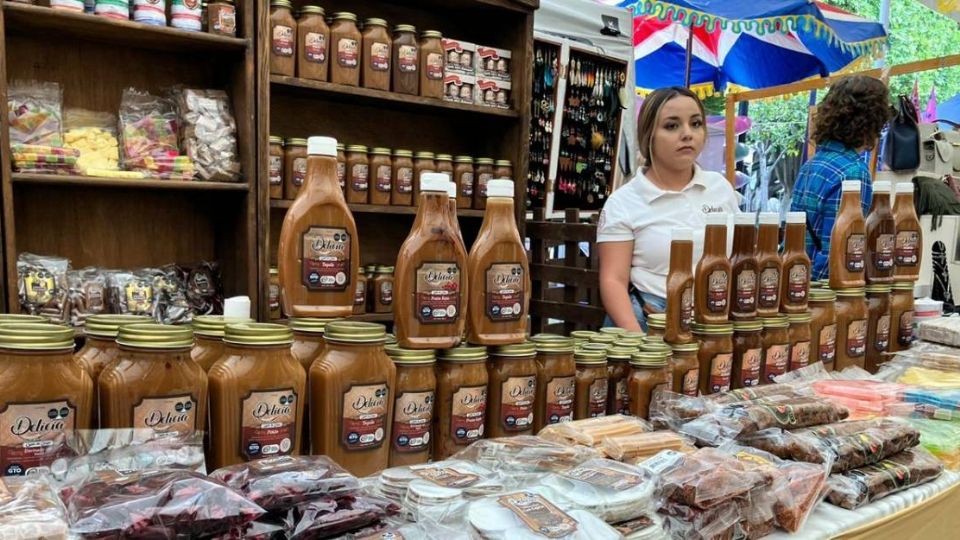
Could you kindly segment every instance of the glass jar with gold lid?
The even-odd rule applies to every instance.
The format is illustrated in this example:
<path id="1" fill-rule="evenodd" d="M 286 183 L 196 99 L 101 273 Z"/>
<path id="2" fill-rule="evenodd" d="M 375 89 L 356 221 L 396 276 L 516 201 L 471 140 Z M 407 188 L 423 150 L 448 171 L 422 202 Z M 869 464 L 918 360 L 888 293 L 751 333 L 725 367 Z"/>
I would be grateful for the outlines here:
<path id="1" fill-rule="evenodd" d="M 671 367 L 673 381 L 672 392 L 694 397 L 700 394 L 699 376 L 700 364 L 698 355 L 700 347 L 699 341 L 685 344 L 672 345 L 672 363 Z"/>
<path id="2" fill-rule="evenodd" d="M 486 425 L 486 436 L 490 438 L 526 434 L 533 434 L 534 413 L 536 396 L 538 368 L 536 360 L 537 348 L 533 342 L 489 347 L 488 373 L 489 377 L 488 394 L 488 411 Z"/>
<path id="3" fill-rule="evenodd" d="M 433 453 L 433 460 L 443 460 L 474 442 L 484 437 L 487 412 L 489 375 L 486 367 L 487 351 L 485 347 L 460 346 L 440 351 L 437 366 L 437 401 Z"/>
<path id="4" fill-rule="evenodd" d="M 537 392 L 534 425 L 534 434 L 547 425 L 573 420 L 574 405 L 576 386 L 576 365 L 574 357 L 575 338 L 550 335 L 539 334 L 531 337 L 537 348 Z"/>
<path id="5" fill-rule="evenodd" d="M 648 314 L 646 320 L 648 328 L 648 335 L 653 336 L 664 336 L 666 325 L 666 316 L 662 313 L 654 313 L 652 314 Z"/>
<path id="6" fill-rule="evenodd" d="M 891 316 L 891 338 L 888 352 L 896 352 L 910 348 L 913 340 L 913 330 L 914 308 L 913 282 L 907 281 L 895 281 L 892 287 L 890 304 Z"/>
<path id="7" fill-rule="evenodd" d="M 574 341 L 577 346 L 581 345 L 583 343 L 589 342 L 591 337 L 597 334 L 597 332 L 588 330 L 577 330 L 570 332 L 570 336 Z"/>
<path id="8" fill-rule="evenodd" d="M 223 342 L 226 325 L 231 323 L 250 322 L 250 319 L 236 318 L 230 318 L 219 315 L 204 315 L 194 317 L 192 324 L 194 332 L 195 342 L 191 352 L 191 358 L 205 370 L 209 371 L 213 364 L 223 356 L 225 349 Z"/>
<path id="9" fill-rule="evenodd" d="M 883 356 L 889 349 L 891 324 L 890 301 L 891 284 L 867 284 L 866 294 L 868 309 L 867 343 L 865 357 L 865 369 L 873 373 L 877 372 L 879 364 L 884 361 Z"/>
<path id="10" fill-rule="evenodd" d="M 336 319 L 320 318 L 294 318 L 290 319 L 288 325 L 293 333 L 293 342 L 291 348 L 292 357 L 303 367 L 305 373 L 309 373 L 313 363 L 324 351 L 324 333 L 326 325 Z M 309 391 L 305 391 L 303 398 L 303 417 L 301 433 L 301 454 L 310 455 L 310 410 Z"/>
<path id="11" fill-rule="evenodd" d="M 835 370 L 842 370 L 852 366 L 864 367 L 867 337 L 868 310 L 863 287 L 833 290 L 837 294 L 836 309 L 836 329 L 838 346 L 835 366 Z"/>
<path id="12" fill-rule="evenodd" d="M 576 371 L 574 419 L 581 419 L 605 416 L 607 412 L 608 374 L 607 349 L 598 350 L 592 349 L 581 349 L 575 352 Z"/>
<path id="13" fill-rule="evenodd" d="M 606 327 L 599 329 L 599 334 L 610 334 L 618 337 L 623 335 L 627 333 L 627 330 L 622 328 L 616 327 Z"/>
<path id="14" fill-rule="evenodd" d="M 789 365 L 789 321 L 786 315 L 781 315 L 776 317 L 761 319 L 763 326 L 763 350 L 761 368 L 761 384 L 771 384 L 775 382 L 775 378 L 787 372 Z"/>
<path id="15" fill-rule="evenodd" d="M 801 312 L 799 313 L 791 313 L 787 315 L 789 323 L 788 336 L 790 353 L 788 370 L 792 371 L 806 367 L 810 364 L 810 351 L 811 337 L 810 324 L 812 318 L 810 312 Z"/>
<path id="16" fill-rule="evenodd" d="M 434 351 L 405 349 L 394 346 L 388 346 L 384 349 L 396 366 L 397 377 L 389 461 L 389 466 L 393 467 L 426 463 L 429 459 L 430 455 L 437 381 L 435 373 L 436 357 Z"/>
<path id="17" fill-rule="evenodd" d="M 630 400 L 630 410 L 632 415 L 648 420 L 650 408 L 660 393 L 664 391 L 670 391 L 673 385 L 672 376 L 672 371 L 669 365 L 670 351 L 641 351 L 634 354 L 631 360 L 631 372 L 628 382 L 628 389 Z"/>
<path id="18" fill-rule="evenodd" d="M 608 393 L 608 401 L 607 408 L 608 414 L 616 414 L 629 415 L 629 395 L 627 382 L 630 374 L 630 361 L 634 353 L 639 351 L 638 346 L 626 345 L 618 342 L 607 351 Z"/>
<path id="19" fill-rule="evenodd" d="M 593 343 L 600 343 L 604 344 L 611 345 L 617 341 L 617 335 L 613 334 L 605 333 L 600 332 L 593 335 L 588 338 L 588 342 Z"/>
<path id="20" fill-rule="evenodd" d="M 147 323 L 153 322 L 151 317 L 143 315 L 121 314 L 102 314 L 89 316 L 84 325 L 84 334 L 86 338 L 84 346 L 73 356 L 90 375 L 92 380 L 96 381 L 103 368 L 115 359 L 119 348 L 115 342 L 120 328 L 128 324 Z"/>
<path id="21" fill-rule="evenodd" d="M 827 371 L 833 371 L 836 358 L 836 340 L 837 336 L 835 303 L 837 296 L 832 290 L 823 287 L 821 283 L 817 282 L 818 287 L 811 287 L 808 301 L 811 313 L 811 344 L 814 361 L 820 360 Z"/>
<path id="22" fill-rule="evenodd" d="M 701 345 L 698 352 L 699 368 L 699 384 L 700 394 L 707 395 L 728 391 L 731 386 L 733 350 L 733 324 L 728 323 L 712 324 L 705 324 L 695 323 L 692 328 L 694 335 Z"/>
<path id="23" fill-rule="evenodd" d="M 761 364 L 763 348 L 763 342 L 762 338 L 763 322 L 755 319 L 754 321 L 737 321 L 733 323 L 734 328 L 733 343 L 734 347 L 732 371 L 732 381 L 731 385 L 732 389 L 747 388 L 759 385 L 761 376 Z"/>
<path id="24" fill-rule="evenodd" d="M 4 313 L 0 315 L 0 324 L 15 323 L 45 323 L 49 321 L 44 316 L 24 314 L 12 314 Z"/>

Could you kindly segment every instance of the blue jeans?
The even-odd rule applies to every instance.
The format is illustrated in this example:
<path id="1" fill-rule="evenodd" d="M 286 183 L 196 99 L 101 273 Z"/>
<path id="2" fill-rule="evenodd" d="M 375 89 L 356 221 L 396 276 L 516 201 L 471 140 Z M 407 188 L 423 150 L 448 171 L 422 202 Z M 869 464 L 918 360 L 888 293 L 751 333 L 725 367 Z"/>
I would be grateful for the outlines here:
<path id="1" fill-rule="evenodd" d="M 631 303 L 637 320 L 644 332 L 648 332 L 648 328 L 646 320 L 646 315 L 643 309 L 643 305 L 648 305 L 652 312 L 664 312 L 666 308 L 666 302 L 664 298 L 645 292 L 639 292 L 640 299 L 638 299 L 636 294 L 630 294 Z M 615 325 L 609 315 L 604 318 L 603 327 L 613 327 Z"/>

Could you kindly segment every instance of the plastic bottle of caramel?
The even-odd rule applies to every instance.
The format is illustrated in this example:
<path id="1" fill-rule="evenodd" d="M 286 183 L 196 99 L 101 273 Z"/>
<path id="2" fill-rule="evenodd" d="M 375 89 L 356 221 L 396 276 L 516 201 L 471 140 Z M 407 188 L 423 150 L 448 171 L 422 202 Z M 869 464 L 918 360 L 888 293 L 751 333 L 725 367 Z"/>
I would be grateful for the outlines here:
<path id="1" fill-rule="evenodd" d="M 608 375 L 606 350 L 594 350 L 585 348 L 575 352 L 575 361 L 577 366 L 575 392 L 575 401 L 574 420 L 607 416 Z"/>
<path id="2" fill-rule="evenodd" d="M 207 372 L 213 364 L 223 356 L 225 349 L 223 341 L 226 325 L 231 323 L 250 322 L 250 319 L 234 318 L 229 318 L 219 315 L 205 315 L 194 317 L 192 324 L 195 340 L 191 353 L 191 358 Z"/>
<path id="3" fill-rule="evenodd" d="M 440 351 L 437 368 L 437 404 L 434 416 L 433 447 L 433 460 L 443 460 L 478 440 L 484 438 L 488 401 L 487 397 L 489 376 L 485 363 L 487 359 L 487 350 L 483 347 L 468 347 L 460 346 Z"/>
<path id="4" fill-rule="evenodd" d="M 463 238 L 457 214 L 457 191 L 456 186 L 451 180 L 448 184 L 447 192 L 448 194 L 448 202 L 450 209 L 451 228 L 455 231 L 458 238 L 463 242 Z"/>
<path id="5" fill-rule="evenodd" d="M 757 235 L 755 223 L 755 215 L 751 213 L 742 213 L 734 215 L 734 230 L 733 251 L 731 257 L 731 265 L 730 316 L 731 320 L 750 320 L 756 317 L 757 313 L 758 279 L 759 269 L 755 253 L 755 247 Z"/>
<path id="6" fill-rule="evenodd" d="M 278 251 L 278 264 L 283 311 L 289 317 L 343 317 L 352 314 L 359 263 L 359 244 L 355 222 L 337 182 L 336 171 L 336 140 L 328 137 L 310 137 L 308 150 L 307 179 L 304 187 L 285 215 L 281 229 Z"/>
<path id="7" fill-rule="evenodd" d="M 289 326 L 293 333 L 293 342 L 290 351 L 293 357 L 304 369 L 304 373 L 308 374 L 313 362 L 322 355 L 325 347 L 325 342 L 323 338 L 326 324 L 335 319 L 303 318 L 292 318 L 289 322 Z M 310 414 L 309 390 L 307 391 L 301 400 L 303 404 L 303 417 L 300 441 L 301 441 L 301 455 L 310 455 Z"/>
<path id="8" fill-rule="evenodd" d="M 489 377 L 486 436 L 490 438 L 528 434 L 533 435 L 535 402 L 537 391 L 537 377 L 538 367 L 535 359 L 537 351 L 533 342 L 497 346 L 489 349 L 488 373 Z"/>
<path id="9" fill-rule="evenodd" d="M 385 350 L 395 364 L 397 376 L 389 458 L 389 466 L 393 467 L 426 463 L 430 458 L 437 380 L 434 370 L 436 360 L 434 350 L 411 350 L 388 346 Z"/>
<path id="10" fill-rule="evenodd" d="M 780 301 L 779 296 L 781 284 L 781 260 L 778 253 L 779 233 L 779 214 L 764 212 L 759 215 L 759 227 L 757 245 L 757 261 L 759 274 L 757 302 L 757 315 L 762 318 L 774 316 L 779 313 Z"/>
<path id="11" fill-rule="evenodd" d="M 574 339 L 546 334 L 539 334 L 530 338 L 537 346 L 537 393 L 534 426 L 535 433 L 545 426 L 573 420 L 576 377 L 576 365 L 574 355 Z"/>
<path id="12" fill-rule="evenodd" d="M 489 181 L 487 205 L 482 225 L 470 252 L 468 262 L 471 297 L 468 303 L 467 340 L 471 343 L 487 345 L 521 343 L 526 339 L 530 286 L 528 260 L 525 248 L 516 226 L 513 197 L 514 193 L 514 181 L 502 179 Z M 456 185 L 451 183 L 452 188 L 456 193 Z"/>
<path id="13" fill-rule="evenodd" d="M 384 350 L 386 335 L 385 327 L 381 324 L 347 321 L 334 321 L 327 324 L 325 334 L 326 347 L 323 354 L 314 362 L 309 374 L 310 386 L 312 454 L 328 456 L 356 476 L 367 476 L 387 467 L 392 433 L 391 426 L 396 388 L 396 367 Z"/>
<path id="14" fill-rule="evenodd" d="M 832 290 L 865 286 L 864 274 L 866 245 L 865 230 L 865 221 L 862 214 L 861 201 L 861 183 L 854 181 L 842 181 L 842 194 L 840 204 L 831 234 L 829 258 L 829 285 Z"/>
<path id="15" fill-rule="evenodd" d="M 711 213 L 706 216 L 706 223 L 703 254 L 695 269 L 695 320 L 699 323 L 722 323 L 727 321 L 729 310 L 729 297 L 731 266 L 726 252 L 727 240 L 727 213 Z"/>
<path id="16" fill-rule="evenodd" d="M 896 183 L 896 200 L 893 207 L 893 215 L 895 222 L 896 233 L 895 248 L 895 263 L 894 280 L 899 281 L 918 281 L 923 250 L 922 231 L 914 205 L 914 191 L 912 182 Z"/>
<path id="17" fill-rule="evenodd" d="M 694 284 L 692 256 L 693 246 L 692 230 L 684 227 L 678 227 L 671 230 L 670 263 L 666 284 L 667 289 L 666 310 L 666 327 L 664 339 L 667 343 L 674 344 L 687 343 L 692 340 L 691 328 L 694 318 Z"/>
<path id="18" fill-rule="evenodd" d="M 887 181 L 878 181 L 873 183 L 873 195 L 870 212 L 865 220 L 865 233 L 867 241 L 866 252 L 865 279 L 868 284 L 893 283 L 896 230 L 896 225 L 891 208 L 891 183 Z"/>
<path id="19" fill-rule="evenodd" d="M 447 175 L 436 173 L 424 173 L 421 178 L 421 197 L 418 212 L 412 230 L 398 252 L 395 285 L 395 330 L 400 346 L 413 349 L 448 348 L 458 345 L 464 332 L 465 322 L 464 309 L 468 295 L 467 257 L 462 241 L 451 226 Z"/>
<path id="20" fill-rule="evenodd" d="M 805 250 L 806 230 L 806 212 L 788 212 L 786 218 L 784 250 L 781 256 L 781 263 L 782 267 L 780 293 L 780 307 L 782 313 L 801 313 L 807 311 L 811 271 L 811 262 Z"/>

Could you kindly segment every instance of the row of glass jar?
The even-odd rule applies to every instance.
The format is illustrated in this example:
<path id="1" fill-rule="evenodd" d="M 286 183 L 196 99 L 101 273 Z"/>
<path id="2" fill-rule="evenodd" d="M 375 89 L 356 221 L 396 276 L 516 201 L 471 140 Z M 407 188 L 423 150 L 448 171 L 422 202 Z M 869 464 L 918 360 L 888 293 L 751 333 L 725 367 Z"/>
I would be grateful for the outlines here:
<path id="1" fill-rule="evenodd" d="M 425 172 L 439 172 L 448 174 L 457 185 L 457 209 L 484 209 L 486 205 L 486 184 L 492 178 L 513 178 L 513 170 L 511 161 L 481 157 L 476 159 L 463 155 L 437 154 L 425 151 L 416 152 L 400 149 L 392 151 L 388 148 L 338 144 L 338 177 L 348 204 L 366 204 L 404 206 L 419 205 L 419 183 L 412 180 Z M 269 154 L 269 186 L 271 199 L 295 199 L 306 178 L 307 140 L 300 138 L 283 138 L 271 135 Z"/>
<path id="2" fill-rule="evenodd" d="M 353 314 L 357 315 L 367 313 L 391 313 L 393 309 L 394 266 L 380 265 L 366 265 L 363 272 L 359 273 L 356 287 Z M 283 318 L 280 300 L 279 273 L 277 268 L 270 268 L 269 303 L 271 320 L 279 320 Z"/>
<path id="3" fill-rule="evenodd" d="M 393 27 L 392 38 L 386 20 L 378 18 L 368 18 L 363 21 L 362 32 L 358 27 L 358 16 L 348 12 L 338 12 L 328 19 L 322 6 L 306 5 L 301 8 L 298 19 L 294 17 L 290 0 L 271 0 L 270 5 L 271 44 L 270 49 L 270 72 L 275 75 L 330 82 L 345 85 L 441 99 L 443 95 L 444 57 L 441 32 L 433 30 L 422 31 L 418 40 L 416 27 L 406 24 L 399 24 Z"/>

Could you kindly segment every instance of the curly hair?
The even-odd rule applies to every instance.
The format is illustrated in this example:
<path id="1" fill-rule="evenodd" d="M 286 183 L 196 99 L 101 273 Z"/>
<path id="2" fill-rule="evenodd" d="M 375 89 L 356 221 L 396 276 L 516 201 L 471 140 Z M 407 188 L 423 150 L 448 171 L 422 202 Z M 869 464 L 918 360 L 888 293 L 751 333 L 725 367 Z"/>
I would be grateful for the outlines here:
<path id="1" fill-rule="evenodd" d="M 892 116 L 886 85 L 878 79 L 860 75 L 855 75 L 842 78 L 833 84 L 823 101 L 818 107 L 813 136 L 814 140 L 819 143 L 831 140 L 839 142 L 850 148 L 870 147 L 874 144 L 884 126 Z"/>

